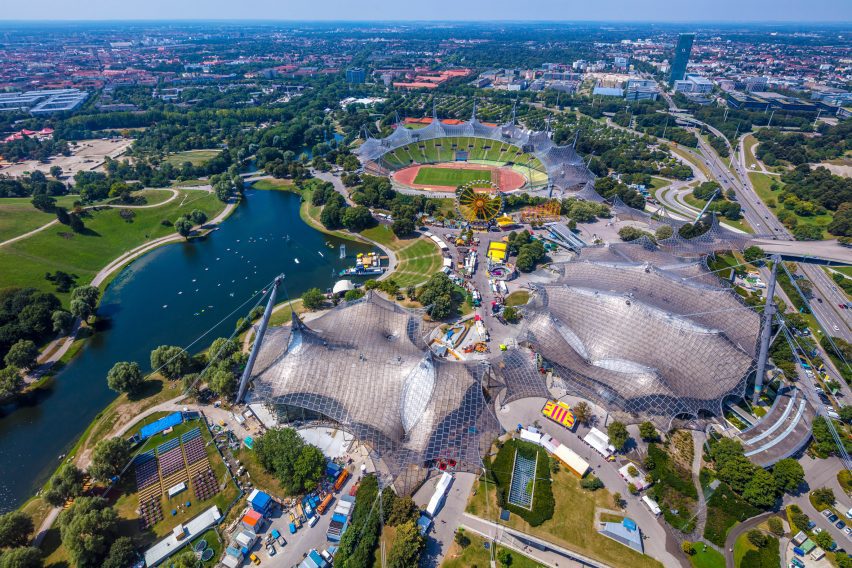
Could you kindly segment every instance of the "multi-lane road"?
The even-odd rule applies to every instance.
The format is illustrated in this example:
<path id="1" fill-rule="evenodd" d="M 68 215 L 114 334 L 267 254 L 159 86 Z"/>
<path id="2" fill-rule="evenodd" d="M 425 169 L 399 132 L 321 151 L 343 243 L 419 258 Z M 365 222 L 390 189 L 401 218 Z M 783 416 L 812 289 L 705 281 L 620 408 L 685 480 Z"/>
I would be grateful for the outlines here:
<path id="1" fill-rule="evenodd" d="M 731 169 L 703 137 L 697 136 L 701 153 L 705 156 L 704 163 L 711 174 L 720 184 L 724 190 L 733 189 L 742 208 L 742 215 L 756 233 L 763 237 L 760 244 L 768 251 L 800 256 L 817 255 L 819 250 L 824 250 L 823 256 L 838 260 L 852 263 L 852 250 L 842 247 L 836 243 L 811 243 L 794 240 L 789 231 L 759 197 L 755 191 L 748 173 L 743 151 L 736 152 L 722 133 L 713 127 L 679 111 L 669 96 L 665 94 L 671 113 L 681 121 L 697 129 L 704 128 L 724 140 L 735 159 L 731 161 Z M 814 298 L 811 303 L 812 310 L 826 333 L 852 341 L 849 310 L 839 307 L 847 301 L 843 293 L 820 266 L 808 263 L 799 263 L 797 270 L 813 284 Z"/>

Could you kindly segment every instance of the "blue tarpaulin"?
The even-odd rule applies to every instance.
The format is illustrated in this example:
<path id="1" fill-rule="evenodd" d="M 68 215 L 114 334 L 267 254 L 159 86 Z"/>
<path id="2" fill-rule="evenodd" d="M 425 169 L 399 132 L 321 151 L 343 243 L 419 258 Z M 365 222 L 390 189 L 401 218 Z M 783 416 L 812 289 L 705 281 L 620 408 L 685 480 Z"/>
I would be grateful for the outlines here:
<path id="1" fill-rule="evenodd" d="M 169 428 L 182 423 L 183 417 L 181 412 L 175 412 L 141 428 L 140 431 L 140 436 L 143 441 Z"/>

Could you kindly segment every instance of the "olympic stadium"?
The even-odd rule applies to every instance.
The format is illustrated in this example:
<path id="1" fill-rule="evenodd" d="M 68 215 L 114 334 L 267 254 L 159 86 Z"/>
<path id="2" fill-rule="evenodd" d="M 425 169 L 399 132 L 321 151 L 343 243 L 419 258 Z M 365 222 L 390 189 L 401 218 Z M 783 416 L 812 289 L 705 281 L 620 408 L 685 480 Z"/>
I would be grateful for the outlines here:
<path id="1" fill-rule="evenodd" d="M 475 105 L 471 119 L 463 122 L 442 122 L 433 111 L 432 121 L 424 128 L 410 129 L 402 122 L 398 122 L 389 136 L 376 139 L 367 133 L 365 142 L 355 151 L 362 163 L 365 171 L 375 175 L 388 176 L 396 189 L 453 192 L 457 186 L 476 181 L 491 182 L 500 192 L 554 190 L 590 199 L 600 200 L 591 183 L 594 177 L 572 145 L 559 146 L 552 141 L 548 132 L 527 130 L 516 124 L 514 119 L 504 124 L 487 124 L 477 120 Z"/>

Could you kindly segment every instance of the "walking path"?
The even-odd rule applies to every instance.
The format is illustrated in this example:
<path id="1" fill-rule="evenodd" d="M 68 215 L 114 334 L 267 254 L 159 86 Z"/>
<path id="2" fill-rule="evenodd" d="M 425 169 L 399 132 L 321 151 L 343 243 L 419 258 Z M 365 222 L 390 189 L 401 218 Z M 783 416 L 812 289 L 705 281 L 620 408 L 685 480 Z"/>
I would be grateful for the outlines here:
<path id="1" fill-rule="evenodd" d="M 172 192 L 172 195 L 164 201 L 152 204 L 138 205 L 102 204 L 88 206 L 81 208 L 85 210 L 105 208 L 140 209 L 154 208 L 162 206 L 174 200 L 178 197 L 179 193 L 176 188 L 162 188 L 163 190 Z M 2 242 L 0 242 L 0 247 L 25 239 L 50 227 L 58 223 L 58 218 L 53 220 L 35 229 Z M 200 189 L 204 191 L 210 191 L 203 188 L 183 188 L 186 189 Z"/>
<path id="2" fill-rule="evenodd" d="M 747 520 L 734 526 L 728 534 L 725 543 L 724 557 L 725 555 L 726 568 L 735 568 L 733 549 L 737 538 L 744 533 L 756 527 L 770 517 L 777 515 L 775 512 L 767 512 Z"/>

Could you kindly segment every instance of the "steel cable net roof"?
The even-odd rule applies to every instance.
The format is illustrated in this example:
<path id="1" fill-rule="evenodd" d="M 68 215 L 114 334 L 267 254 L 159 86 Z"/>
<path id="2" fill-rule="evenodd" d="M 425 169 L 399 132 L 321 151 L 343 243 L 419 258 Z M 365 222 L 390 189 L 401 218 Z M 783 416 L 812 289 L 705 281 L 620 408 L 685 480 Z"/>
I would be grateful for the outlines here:
<path id="1" fill-rule="evenodd" d="M 559 146 L 554 143 L 547 132 L 539 131 L 528 131 L 513 123 L 491 126 L 481 123 L 475 118 L 459 124 L 445 124 L 433 117 L 432 123 L 422 129 L 412 130 L 405 128 L 400 122 L 389 136 L 379 139 L 370 137 L 354 151 L 367 169 L 384 175 L 395 167 L 387 165 L 382 158 L 385 154 L 412 143 L 441 138 L 458 137 L 480 138 L 503 142 L 514 145 L 534 155 L 543 165 L 550 181 L 556 188 L 566 190 L 575 188 L 593 180 L 595 176 L 585 165 L 583 160 L 571 145 Z"/>
<path id="2" fill-rule="evenodd" d="M 753 361 L 760 329 L 759 316 L 745 306 L 728 290 L 681 280 L 678 276 L 649 266 L 631 266 L 584 262 L 565 263 L 557 282 L 537 286 L 534 301 L 526 310 L 520 341 L 531 348 L 553 367 L 556 378 L 566 390 L 576 392 L 627 413 L 665 424 L 680 413 L 697 417 L 701 410 L 719 415 L 723 399 L 730 395 L 742 396 Z M 507 384 L 507 399 L 519 398 L 544 380 L 534 364 L 529 364 L 527 376 L 517 379 L 523 367 L 516 365 L 502 377 Z"/>
<path id="3" fill-rule="evenodd" d="M 420 316 L 372 294 L 363 300 L 339 306 L 305 325 L 294 319 L 293 329 L 275 328 L 269 330 L 260 349 L 253 376 L 255 396 L 271 404 L 286 404 L 321 414 L 339 423 L 380 457 L 395 477 L 432 460 L 453 459 L 461 469 L 473 471 L 481 465 L 480 459 L 501 429 L 482 391 L 480 366 L 433 359 L 422 339 L 428 330 Z"/>

